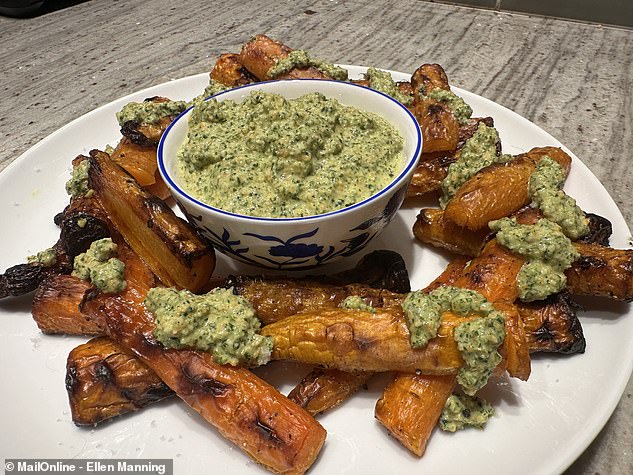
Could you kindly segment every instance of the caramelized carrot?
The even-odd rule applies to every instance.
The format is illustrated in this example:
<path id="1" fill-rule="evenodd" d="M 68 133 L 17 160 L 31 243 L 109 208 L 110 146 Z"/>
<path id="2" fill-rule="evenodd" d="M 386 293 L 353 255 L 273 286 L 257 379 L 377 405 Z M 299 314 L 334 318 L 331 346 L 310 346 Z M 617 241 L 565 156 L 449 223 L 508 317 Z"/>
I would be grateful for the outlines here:
<path id="1" fill-rule="evenodd" d="M 208 353 L 186 350 L 167 350 L 152 337 L 154 322 L 143 306 L 129 303 L 120 298 L 108 298 L 105 304 L 106 319 L 109 332 L 116 341 L 129 349 L 181 398 L 219 431 L 222 436 L 229 440 L 255 460 L 275 473 L 294 474 L 303 473 L 312 465 L 324 442 L 326 433 L 320 424 L 307 412 L 281 394 L 274 388 L 244 368 L 218 365 Z"/>

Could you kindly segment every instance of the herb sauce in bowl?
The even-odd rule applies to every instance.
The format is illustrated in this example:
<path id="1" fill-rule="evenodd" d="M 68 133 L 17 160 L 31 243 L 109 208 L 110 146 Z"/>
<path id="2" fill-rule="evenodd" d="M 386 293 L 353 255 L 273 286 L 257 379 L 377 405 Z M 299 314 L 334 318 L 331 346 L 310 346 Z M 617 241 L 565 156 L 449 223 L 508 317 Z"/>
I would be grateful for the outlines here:
<path id="1" fill-rule="evenodd" d="M 178 153 L 182 187 L 193 196 L 210 205 L 231 212 L 250 216 L 288 218 L 318 215 L 350 206 L 371 196 L 387 186 L 403 168 L 403 138 L 395 128 L 379 115 L 343 104 L 316 91 L 294 99 L 286 99 L 280 95 L 261 91 L 254 91 L 241 102 L 208 100 L 196 102 L 190 117 L 188 134 Z"/>

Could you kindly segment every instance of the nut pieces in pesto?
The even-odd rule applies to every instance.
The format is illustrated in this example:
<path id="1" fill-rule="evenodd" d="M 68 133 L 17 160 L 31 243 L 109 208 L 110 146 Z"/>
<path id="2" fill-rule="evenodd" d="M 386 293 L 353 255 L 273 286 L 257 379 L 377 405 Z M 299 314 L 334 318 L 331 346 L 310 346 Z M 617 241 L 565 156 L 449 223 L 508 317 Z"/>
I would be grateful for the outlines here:
<path id="1" fill-rule="evenodd" d="M 364 75 L 371 88 L 386 94 L 406 105 L 412 103 L 413 99 L 412 97 L 402 93 L 393 79 L 390 73 L 374 68 L 369 68 Z"/>
<path id="2" fill-rule="evenodd" d="M 365 302 L 363 298 L 357 295 L 352 295 L 345 298 L 339 305 L 340 308 L 360 310 L 367 311 L 371 313 L 376 313 L 376 308 L 373 307 Z"/>
<path id="3" fill-rule="evenodd" d="M 53 248 L 49 248 L 27 257 L 27 263 L 38 263 L 45 267 L 50 267 L 56 264 L 57 260 L 57 251 Z"/>
<path id="4" fill-rule="evenodd" d="M 142 102 L 131 102 L 125 105 L 122 110 L 116 113 L 116 117 L 120 126 L 130 122 L 141 124 L 153 124 L 158 123 L 161 119 L 179 114 L 185 110 L 188 106 L 187 102 L 183 101 L 158 101 L 146 100 Z"/>
<path id="5" fill-rule="evenodd" d="M 331 78 L 341 81 L 346 81 L 348 78 L 348 70 L 321 60 L 312 58 L 306 50 L 293 50 L 284 58 L 280 60 L 268 70 L 267 75 L 269 78 L 273 79 L 296 68 L 314 67 Z"/>
<path id="6" fill-rule="evenodd" d="M 232 289 L 215 289 L 205 295 L 197 295 L 185 290 L 179 291 L 172 288 L 152 288 L 145 299 L 145 307 L 155 316 L 155 328 L 152 334 L 167 348 L 189 348 L 210 352 L 217 363 L 222 364 L 256 366 L 266 364 L 270 359 L 273 343 L 272 338 L 259 335 L 260 323 L 251 304 L 243 297 L 233 294 Z"/>

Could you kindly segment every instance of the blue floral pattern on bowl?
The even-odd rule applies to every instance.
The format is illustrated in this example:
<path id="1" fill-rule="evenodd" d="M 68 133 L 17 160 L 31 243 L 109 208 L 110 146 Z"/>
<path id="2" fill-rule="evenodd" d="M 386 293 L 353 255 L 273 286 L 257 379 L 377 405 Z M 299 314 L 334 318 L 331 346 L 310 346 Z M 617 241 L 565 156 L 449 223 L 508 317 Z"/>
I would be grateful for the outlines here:
<path id="1" fill-rule="evenodd" d="M 203 223 L 203 218 L 189 213 L 181 203 L 177 202 L 186 217 L 213 246 L 218 251 L 249 264 L 278 269 L 287 269 L 300 270 L 313 268 L 328 263 L 334 258 L 350 256 L 362 250 L 391 220 L 399 208 L 406 192 L 406 187 L 401 187 L 390 199 L 381 213 L 348 230 L 349 237 L 340 241 L 338 246 L 330 245 L 326 246 L 319 243 L 319 227 L 293 236 L 285 240 L 277 236 L 271 235 L 264 235 L 248 232 L 234 236 L 225 228 L 215 230 Z M 272 243 L 272 245 L 257 245 L 257 251 L 253 251 L 251 246 L 245 244 L 242 240 L 252 238 L 262 243 Z"/>

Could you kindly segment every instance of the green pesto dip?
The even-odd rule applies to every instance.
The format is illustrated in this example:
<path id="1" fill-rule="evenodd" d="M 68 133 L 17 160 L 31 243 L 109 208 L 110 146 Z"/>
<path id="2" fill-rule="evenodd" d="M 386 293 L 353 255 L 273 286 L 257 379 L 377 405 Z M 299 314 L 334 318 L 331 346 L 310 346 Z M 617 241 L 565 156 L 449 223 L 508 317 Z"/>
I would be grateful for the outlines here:
<path id="1" fill-rule="evenodd" d="M 288 72 L 295 68 L 299 68 L 314 67 L 334 79 L 345 82 L 348 78 L 348 71 L 345 69 L 324 61 L 317 59 L 311 58 L 308 52 L 304 50 L 294 50 L 289 53 L 287 57 L 280 60 L 267 71 L 267 76 L 272 79 Z"/>
<path id="2" fill-rule="evenodd" d="M 549 156 L 545 156 L 539 161 L 535 170 L 530 177 L 528 189 L 529 196 L 541 210 L 545 218 L 558 224 L 569 239 L 576 240 L 589 232 L 588 220 L 574 199 L 560 189 L 567 178 L 563 167 Z"/>
<path id="3" fill-rule="evenodd" d="M 210 352 L 217 363 L 221 364 L 257 366 L 267 363 L 270 359 L 273 343 L 272 338 L 259 335 L 260 323 L 251 304 L 245 298 L 233 294 L 232 289 L 215 289 L 205 295 L 197 295 L 185 290 L 179 291 L 172 288 L 154 288 L 149 291 L 145 301 L 146 308 L 155 316 L 155 328 L 152 334 L 167 348 L 190 348 Z"/>
<path id="4" fill-rule="evenodd" d="M 376 313 L 376 309 L 370 305 L 366 304 L 362 297 L 357 295 L 353 295 L 345 298 L 339 305 L 340 308 L 360 310 L 367 311 L 371 313 Z"/>
<path id="5" fill-rule="evenodd" d="M 318 215 L 346 207 L 370 197 L 388 185 L 399 173 L 403 164 L 403 139 L 397 130 L 381 117 L 340 103 L 319 93 L 311 93 L 290 101 L 279 95 L 254 90 L 241 104 L 228 100 L 219 102 L 213 99 L 195 104 L 189 123 L 189 132 L 178 153 L 178 166 L 183 188 L 194 197 L 210 205 L 230 212 L 252 216 L 282 218 Z"/>
<path id="6" fill-rule="evenodd" d="M 90 164 L 89 160 L 85 159 L 74 165 L 73 164 L 72 175 L 69 181 L 66 182 L 65 187 L 67 194 L 74 198 L 82 196 L 87 196 L 92 191 L 89 186 L 88 178 L 89 174 Z"/>
<path id="7" fill-rule="evenodd" d="M 469 119 L 472 115 L 473 110 L 462 98 L 451 91 L 437 88 L 431 90 L 428 94 L 425 94 L 426 97 L 445 104 L 451 109 L 456 119 L 460 125 L 466 125 Z"/>
<path id="8" fill-rule="evenodd" d="M 127 284 L 125 280 L 125 264 L 115 257 L 117 252 L 117 245 L 109 238 L 105 238 L 93 242 L 85 253 L 80 254 L 75 257 L 72 275 L 91 282 L 100 292 L 114 294 L 122 291 L 126 288 Z"/>
<path id="9" fill-rule="evenodd" d="M 468 139 L 460 151 L 458 160 L 449 166 L 447 175 L 441 184 L 443 194 L 440 199 L 440 206 L 444 208 L 460 187 L 469 179 L 482 169 L 494 163 L 503 163 L 512 158 L 508 155 L 503 155 L 499 156 L 497 152 L 497 145 L 499 141 L 499 136 L 497 130 L 493 127 L 488 127 L 484 123 L 480 123 L 476 131 L 471 138 Z"/>
<path id="10" fill-rule="evenodd" d="M 27 258 L 27 263 L 38 263 L 45 267 L 50 267 L 56 264 L 57 260 L 57 251 L 53 248 L 49 248 L 39 252 L 35 255 L 29 256 Z"/>
<path id="11" fill-rule="evenodd" d="M 370 88 L 377 90 L 392 97 L 403 104 L 410 104 L 413 100 L 413 98 L 401 92 L 396 83 L 393 79 L 390 73 L 374 68 L 369 68 L 364 75 L 369 84 Z"/>
<path id="12" fill-rule="evenodd" d="M 439 420 L 439 426 L 441 430 L 453 432 L 469 427 L 474 427 L 483 429 L 489 419 L 494 413 L 494 409 L 490 403 L 477 397 L 453 394 L 447 400 Z"/>
<path id="13" fill-rule="evenodd" d="M 524 257 L 527 261 L 522 267 L 517 278 L 520 299 L 524 301 L 541 300 L 552 294 L 559 292 L 565 288 L 566 278 L 564 272 L 580 255 L 559 225 L 547 219 L 541 219 L 534 225 L 519 225 L 514 218 L 504 218 L 490 222 L 488 227 L 497 232 L 496 237 L 499 243 L 508 249 Z"/>
<path id="14" fill-rule="evenodd" d="M 467 394 L 473 394 L 486 383 L 489 376 L 501 359 L 497 349 L 505 337 L 505 319 L 484 296 L 472 290 L 448 286 L 443 286 L 428 293 L 416 291 L 409 293 L 402 303 L 413 349 L 424 347 L 428 341 L 436 336 L 441 323 L 441 313 L 451 312 L 464 316 L 475 314 L 483 316 L 459 325 L 455 328 L 454 337 L 465 363 L 458 373 L 457 380 Z"/>
<path id="15" fill-rule="evenodd" d="M 119 125 L 122 126 L 128 122 L 134 122 L 140 124 L 154 124 L 158 122 L 163 118 L 180 114 L 188 107 L 187 102 L 183 101 L 172 101 L 158 102 L 148 100 L 141 102 L 132 102 L 125 105 L 116 115 Z"/>

